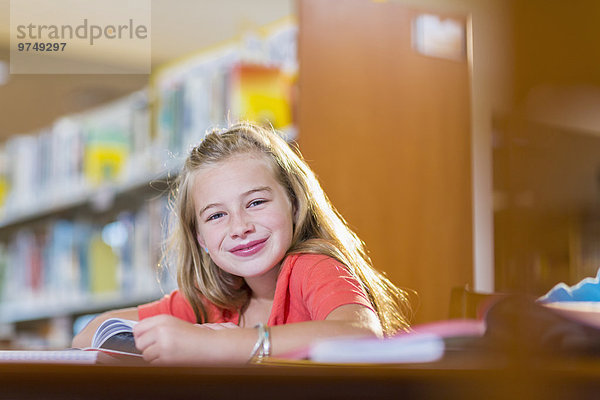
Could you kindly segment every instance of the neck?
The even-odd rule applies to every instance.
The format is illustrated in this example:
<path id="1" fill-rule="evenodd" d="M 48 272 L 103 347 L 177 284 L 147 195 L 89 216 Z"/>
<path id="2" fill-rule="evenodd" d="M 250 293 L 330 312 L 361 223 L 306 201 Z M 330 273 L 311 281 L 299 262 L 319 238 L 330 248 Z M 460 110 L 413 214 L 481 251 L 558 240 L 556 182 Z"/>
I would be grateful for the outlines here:
<path id="1" fill-rule="evenodd" d="M 251 290 L 251 299 L 258 301 L 272 301 L 274 297 L 278 278 L 281 265 L 277 265 L 263 275 L 245 278 L 245 280 Z"/>

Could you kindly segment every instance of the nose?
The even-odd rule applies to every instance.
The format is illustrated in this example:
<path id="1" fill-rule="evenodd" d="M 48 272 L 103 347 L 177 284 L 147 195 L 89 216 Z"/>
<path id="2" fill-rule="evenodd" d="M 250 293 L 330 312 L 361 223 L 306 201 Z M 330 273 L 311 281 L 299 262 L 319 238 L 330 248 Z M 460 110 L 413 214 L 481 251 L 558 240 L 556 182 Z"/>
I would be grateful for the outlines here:
<path id="1" fill-rule="evenodd" d="M 238 213 L 232 213 L 230 219 L 230 236 L 233 238 L 244 238 L 249 234 L 254 232 L 254 225 L 247 214 L 243 212 Z"/>

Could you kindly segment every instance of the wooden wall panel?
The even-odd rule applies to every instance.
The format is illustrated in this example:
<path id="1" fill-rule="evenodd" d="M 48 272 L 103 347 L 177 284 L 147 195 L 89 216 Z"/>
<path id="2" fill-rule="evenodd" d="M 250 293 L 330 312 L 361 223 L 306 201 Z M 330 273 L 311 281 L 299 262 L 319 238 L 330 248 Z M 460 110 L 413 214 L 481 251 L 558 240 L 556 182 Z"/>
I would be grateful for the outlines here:
<path id="1" fill-rule="evenodd" d="M 450 288 L 472 283 L 472 244 L 469 73 L 467 61 L 451 61 L 418 55 L 411 47 L 411 22 L 416 13 L 399 4 L 361 0 L 300 0 L 299 5 L 299 142 L 301 150 L 318 175 L 330 199 L 366 243 L 377 268 L 384 271 L 398 285 L 416 290 L 420 296 L 415 323 L 447 318 Z"/>

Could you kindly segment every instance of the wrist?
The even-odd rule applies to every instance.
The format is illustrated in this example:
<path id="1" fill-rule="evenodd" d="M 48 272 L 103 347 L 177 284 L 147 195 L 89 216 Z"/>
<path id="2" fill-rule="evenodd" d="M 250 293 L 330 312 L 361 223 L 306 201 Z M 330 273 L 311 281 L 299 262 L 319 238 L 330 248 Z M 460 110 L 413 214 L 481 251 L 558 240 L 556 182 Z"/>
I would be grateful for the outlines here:
<path id="1" fill-rule="evenodd" d="M 239 328 L 237 329 L 226 329 L 211 331 L 210 345 L 207 349 L 209 355 L 207 361 L 212 362 L 241 363 L 245 363 L 249 361 L 249 356 L 257 340 L 257 329 L 253 328 Z"/>

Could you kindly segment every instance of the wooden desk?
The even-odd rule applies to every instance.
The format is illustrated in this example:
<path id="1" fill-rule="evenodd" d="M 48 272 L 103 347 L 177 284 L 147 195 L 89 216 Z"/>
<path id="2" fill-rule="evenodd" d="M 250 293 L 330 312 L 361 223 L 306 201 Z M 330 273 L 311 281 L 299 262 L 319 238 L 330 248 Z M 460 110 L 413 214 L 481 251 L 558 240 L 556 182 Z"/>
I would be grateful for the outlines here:
<path id="1" fill-rule="evenodd" d="M 181 399 L 226 399 L 230 400 L 265 399 L 345 399 L 544 399 L 595 399 L 600 397 L 600 362 L 587 363 L 550 363 L 536 367 L 515 366 L 471 368 L 448 368 L 442 365 L 382 366 L 284 366 L 262 365 L 234 366 L 177 367 L 77 365 L 0 364 L 0 399 Z"/>

